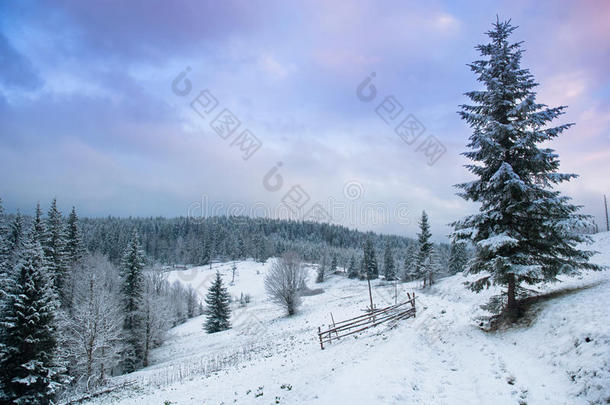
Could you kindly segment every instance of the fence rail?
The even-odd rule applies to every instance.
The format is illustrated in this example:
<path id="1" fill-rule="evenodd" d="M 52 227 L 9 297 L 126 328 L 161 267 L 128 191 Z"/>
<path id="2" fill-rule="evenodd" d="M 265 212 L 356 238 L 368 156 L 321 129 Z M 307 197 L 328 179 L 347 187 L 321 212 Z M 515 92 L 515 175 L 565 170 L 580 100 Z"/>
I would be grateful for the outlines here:
<path id="1" fill-rule="evenodd" d="M 365 314 L 335 323 L 331 313 L 331 318 L 333 326 L 325 330 L 318 329 L 318 333 L 321 349 L 324 350 L 324 344 L 329 344 L 333 341 L 353 334 L 358 333 L 386 322 L 401 320 L 416 316 L 415 298 L 415 294 L 411 295 L 407 293 L 408 300 L 404 302 L 393 305 L 383 308 L 370 310 Z"/>

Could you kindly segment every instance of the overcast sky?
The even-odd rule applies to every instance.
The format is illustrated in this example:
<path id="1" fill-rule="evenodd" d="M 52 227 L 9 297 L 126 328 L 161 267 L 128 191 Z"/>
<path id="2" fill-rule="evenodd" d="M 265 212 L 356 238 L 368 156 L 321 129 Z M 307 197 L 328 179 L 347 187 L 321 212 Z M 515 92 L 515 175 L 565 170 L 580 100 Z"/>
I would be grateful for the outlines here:
<path id="1" fill-rule="evenodd" d="M 610 193 L 610 3 L 606 1 L 542 1 L 466 2 L 349 1 L 88 1 L 2 1 L 0 8 L 0 194 L 8 211 L 30 213 L 38 200 L 46 208 L 54 196 L 63 210 L 75 205 L 82 216 L 175 216 L 219 211 L 274 212 L 284 197 L 302 203 L 304 212 L 320 201 L 336 222 L 359 228 L 414 236 L 421 209 L 427 209 L 437 239 L 448 233 L 448 223 L 477 208 L 456 197 L 452 185 L 470 179 L 461 156 L 470 130 L 457 115 L 458 105 L 467 101 L 462 93 L 479 87 L 466 64 L 478 58 L 473 46 L 487 40 L 484 34 L 498 15 L 519 25 L 513 39 L 525 41 L 524 67 L 530 68 L 540 85 L 538 101 L 552 106 L 569 105 L 568 113 L 557 122 L 576 122 L 575 126 L 550 145 L 561 155 L 562 171 L 579 173 L 582 177 L 561 188 L 602 224 L 603 192 Z M 426 129 L 411 145 L 396 134 L 395 126 L 411 113 Z M 226 107 L 241 123 L 234 133 L 214 132 L 213 121 Z M 246 128 L 262 145 L 247 160 L 238 141 Z M 357 96 L 357 87 L 374 71 L 375 99 Z M 375 110 L 390 95 L 400 104 L 385 122 Z M 443 155 L 425 156 L 430 134 L 447 150 Z M 199 110 L 209 100 L 202 118 L 190 106 L 197 98 Z M 372 208 L 389 216 L 361 214 Z M 189 83 L 179 78 L 171 85 L 182 71 Z M 368 97 L 371 89 L 367 84 L 362 88 Z M 282 167 L 270 172 L 279 161 Z"/>

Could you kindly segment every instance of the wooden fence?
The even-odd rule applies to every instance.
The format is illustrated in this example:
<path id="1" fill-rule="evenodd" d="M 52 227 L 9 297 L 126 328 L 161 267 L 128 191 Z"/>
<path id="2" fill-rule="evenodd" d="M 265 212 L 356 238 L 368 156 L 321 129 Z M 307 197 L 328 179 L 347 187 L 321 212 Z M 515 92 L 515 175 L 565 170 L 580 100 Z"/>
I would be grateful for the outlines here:
<path id="1" fill-rule="evenodd" d="M 408 300 L 407 301 L 379 309 L 368 310 L 366 314 L 335 323 L 331 313 L 331 319 L 333 323 L 332 327 L 325 330 L 318 329 L 318 333 L 321 349 L 324 350 L 324 344 L 329 344 L 333 341 L 357 333 L 386 322 L 401 320 L 416 316 L 415 299 L 415 294 L 411 295 L 407 293 Z"/>

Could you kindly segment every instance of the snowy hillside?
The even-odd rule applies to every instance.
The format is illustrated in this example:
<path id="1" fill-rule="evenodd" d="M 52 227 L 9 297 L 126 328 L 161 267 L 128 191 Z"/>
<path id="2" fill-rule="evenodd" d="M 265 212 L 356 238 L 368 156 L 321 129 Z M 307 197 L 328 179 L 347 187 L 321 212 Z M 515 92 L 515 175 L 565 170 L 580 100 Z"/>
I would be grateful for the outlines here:
<path id="1" fill-rule="evenodd" d="M 265 265 L 253 262 L 239 262 L 234 285 L 228 286 L 232 296 L 248 294 L 253 298 L 245 308 L 233 303 L 233 329 L 208 336 L 202 329 L 202 316 L 171 330 L 166 343 L 153 353 L 153 365 L 138 372 L 116 378 L 112 383 L 135 382 L 132 386 L 92 400 L 89 404 L 229 404 L 304 404 L 374 404 L 585 404 L 610 403 L 610 271 L 587 273 L 575 278 L 564 278 L 562 283 L 544 286 L 541 291 L 550 295 L 532 307 L 529 323 L 504 332 L 486 333 L 477 328 L 474 318 L 483 313 L 480 307 L 494 291 L 473 294 L 464 288 L 465 277 L 459 275 L 442 280 L 431 289 L 419 291 L 415 283 L 399 284 L 399 295 L 416 290 L 418 317 L 400 322 L 396 327 L 382 326 L 342 340 L 321 350 L 316 333 L 318 327 L 329 323 L 331 311 L 336 321 L 361 314 L 368 300 L 366 283 L 333 275 L 323 284 L 315 286 L 310 276 L 309 287 L 324 287 L 324 293 L 306 297 L 297 315 L 289 319 L 265 297 L 263 279 L 270 266 L 270 260 Z M 219 270 L 228 285 L 231 281 L 231 263 L 173 272 L 168 277 L 192 285 L 203 296 L 215 271 Z M 602 252 L 593 259 L 599 264 L 610 265 L 610 232 L 595 235 L 593 249 Z M 379 280 L 374 283 L 373 295 L 378 306 L 394 301 L 394 288 Z"/>

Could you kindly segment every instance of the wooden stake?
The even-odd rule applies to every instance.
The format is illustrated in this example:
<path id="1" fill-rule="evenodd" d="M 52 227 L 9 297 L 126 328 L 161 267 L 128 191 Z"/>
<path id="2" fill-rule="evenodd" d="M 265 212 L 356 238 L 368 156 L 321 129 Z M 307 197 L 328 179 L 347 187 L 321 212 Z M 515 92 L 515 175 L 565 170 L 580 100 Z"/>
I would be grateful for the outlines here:
<path id="1" fill-rule="evenodd" d="M 332 316 L 332 311 L 330 314 L 333 325 L 333 329 L 337 328 L 336 327 L 336 326 L 333 315 Z M 338 332 L 335 330 L 336 335 L 337 339 L 338 341 L 339 339 Z"/>
<path id="2" fill-rule="evenodd" d="M 321 329 L 322 328 L 318 327 L 318 331 L 320 343 L 321 349 L 324 350 L 324 348 L 322 338 Z"/>
<path id="3" fill-rule="evenodd" d="M 370 310 L 372 311 L 374 310 L 374 306 L 372 296 L 372 292 L 371 288 L 370 277 L 367 277 L 368 287 L 370 302 Z"/>
<path id="4" fill-rule="evenodd" d="M 394 285 L 395 289 L 395 304 L 397 304 L 397 285 L 395 281 Z"/>
<path id="5" fill-rule="evenodd" d="M 371 285 L 370 280 L 370 276 L 367 275 L 368 288 L 369 292 L 370 304 L 370 308 L 371 314 L 372 314 L 374 310 L 374 306 L 372 296 Z M 375 320 L 374 316 L 373 318 L 373 322 Z"/>

